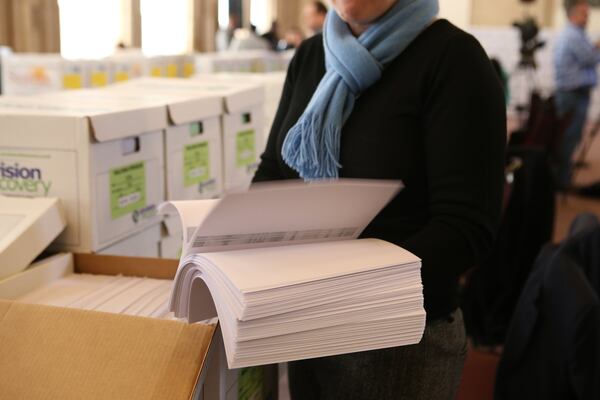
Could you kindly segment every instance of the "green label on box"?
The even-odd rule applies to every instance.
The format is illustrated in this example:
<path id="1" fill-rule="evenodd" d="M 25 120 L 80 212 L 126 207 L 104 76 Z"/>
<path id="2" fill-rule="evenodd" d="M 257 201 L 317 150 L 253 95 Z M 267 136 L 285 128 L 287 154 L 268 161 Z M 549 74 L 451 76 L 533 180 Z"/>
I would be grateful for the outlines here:
<path id="1" fill-rule="evenodd" d="M 110 196 L 111 218 L 116 219 L 133 212 L 146 206 L 146 185 L 145 162 L 139 162 L 110 170 Z"/>
<path id="2" fill-rule="evenodd" d="M 245 130 L 237 133 L 236 140 L 236 164 L 238 168 L 246 167 L 255 163 L 256 162 L 255 153 L 255 130 Z"/>
<path id="3" fill-rule="evenodd" d="M 259 400 L 263 399 L 264 367 L 250 367 L 241 369 L 238 382 L 238 400 Z"/>
<path id="4" fill-rule="evenodd" d="M 210 175 L 209 143 L 206 141 L 188 145 L 184 147 L 184 162 L 183 166 L 184 178 L 184 186 L 187 187 L 201 183 L 209 179 Z"/>

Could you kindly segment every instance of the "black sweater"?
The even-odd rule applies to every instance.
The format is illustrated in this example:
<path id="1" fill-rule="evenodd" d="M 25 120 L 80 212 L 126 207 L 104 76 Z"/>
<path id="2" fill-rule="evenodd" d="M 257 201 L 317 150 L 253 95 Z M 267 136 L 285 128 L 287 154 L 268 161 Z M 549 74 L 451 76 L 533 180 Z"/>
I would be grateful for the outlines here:
<path id="1" fill-rule="evenodd" d="M 502 193 L 506 124 L 504 100 L 501 86 L 484 51 L 474 38 L 444 20 L 438 20 L 430 26 L 399 56 L 386 68 L 380 81 L 360 95 L 349 119 L 342 130 L 340 162 L 340 177 L 402 180 L 406 187 L 369 225 L 361 236 L 382 239 L 399 245 L 421 257 L 425 304 L 429 320 L 445 316 L 457 307 L 457 288 L 460 275 L 480 261 L 491 248 L 499 222 Z M 298 178 L 298 174 L 287 166 L 281 156 L 282 143 L 288 131 L 301 116 L 325 71 L 322 35 L 317 35 L 301 44 L 290 65 L 278 111 L 254 182 Z"/>

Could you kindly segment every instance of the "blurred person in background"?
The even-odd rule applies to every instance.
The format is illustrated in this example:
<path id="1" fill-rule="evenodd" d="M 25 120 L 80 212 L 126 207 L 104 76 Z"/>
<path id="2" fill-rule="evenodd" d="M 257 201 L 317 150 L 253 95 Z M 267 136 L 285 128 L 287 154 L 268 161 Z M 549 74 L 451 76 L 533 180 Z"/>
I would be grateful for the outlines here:
<path id="1" fill-rule="evenodd" d="M 217 51 L 226 51 L 229 47 L 233 39 L 234 33 L 236 29 L 240 27 L 240 17 L 235 14 L 230 14 L 227 28 L 218 30 L 215 36 L 215 45 Z"/>
<path id="2" fill-rule="evenodd" d="M 311 36 L 321 32 L 323 28 L 325 20 L 328 10 L 324 3 L 320 1 L 312 1 L 305 5 L 303 12 L 303 18 L 305 26 Z"/>
<path id="3" fill-rule="evenodd" d="M 270 50 L 271 46 L 269 42 L 265 39 L 259 36 L 256 32 L 256 26 L 251 25 L 249 29 L 240 28 L 235 30 L 233 38 L 229 46 L 228 51 L 254 50 Z"/>
<path id="4" fill-rule="evenodd" d="M 272 51 L 273 50 L 277 50 L 278 45 L 280 38 L 279 39 L 278 28 L 278 24 L 276 20 L 273 20 L 269 31 L 260 36 L 270 43 Z"/>
<path id="5" fill-rule="evenodd" d="M 278 48 L 282 51 L 298 48 L 304 39 L 302 32 L 298 27 L 293 27 L 288 29 L 283 40 L 279 42 Z"/>
<path id="6" fill-rule="evenodd" d="M 600 61 L 600 43 L 593 43 L 586 34 L 586 28 L 589 16 L 589 5 L 587 0 L 565 0 L 564 4 L 568 19 L 568 24 L 560 34 L 555 45 L 554 57 L 556 92 L 555 96 L 557 111 L 560 116 L 569 118 L 569 123 L 563 135 L 559 151 L 559 165 L 556 175 L 557 182 L 559 189 L 568 190 L 572 185 L 572 159 L 576 148 L 581 139 L 587 119 L 591 91 L 596 85 L 598 81 L 596 69 Z"/>

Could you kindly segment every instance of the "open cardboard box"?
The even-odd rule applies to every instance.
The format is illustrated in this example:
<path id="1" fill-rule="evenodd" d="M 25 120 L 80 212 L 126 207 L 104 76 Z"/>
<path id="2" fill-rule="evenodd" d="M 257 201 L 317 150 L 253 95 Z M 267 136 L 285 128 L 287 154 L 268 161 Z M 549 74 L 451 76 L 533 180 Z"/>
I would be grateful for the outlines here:
<path id="1" fill-rule="evenodd" d="M 36 399 L 40 398 L 75 399 L 177 399 L 202 398 L 204 371 L 216 326 L 207 324 L 187 324 L 182 322 L 21 303 L 12 300 L 46 282 L 72 272 L 110 275 L 143 276 L 159 279 L 173 279 L 178 262 L 164 260 L 92 255 L 59 254 L 22 273 L 0 282 L 0 397 L 8 399 Z"/>
<path id="2" fill-rule="evenodd" d="M 150 399 L 187 399 L 214 400 L 237 399 L 240 392 L 250 387 L 260 390 L 257 398 L 277 399 L 277 381 L 276 366 L 258 367 L 262 369 L 258 375 L 262 382 L 238 382 L 238 370 L 227 369 L 222 342 L 216 324 L 189 324 L 177 321 L 21 303 L 14 300 L 47 283 L 72 273 L 133 276 L 160 279 L 173 279 L 179 262 L 175 260 L 123 257 L 92 254 L 58 254 L 34 264 L 27 270 L 0 282 L 0 398 L 15 399 Z M 207 314 L 216 315 L 208 290 L 205 286 L 201 297 L 207 300 Z"/>

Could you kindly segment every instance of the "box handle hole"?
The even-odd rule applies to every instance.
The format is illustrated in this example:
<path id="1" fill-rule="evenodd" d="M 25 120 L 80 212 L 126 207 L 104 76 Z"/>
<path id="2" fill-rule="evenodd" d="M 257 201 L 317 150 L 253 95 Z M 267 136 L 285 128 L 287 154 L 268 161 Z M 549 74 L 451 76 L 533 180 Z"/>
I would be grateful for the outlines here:
<path id="1" fill-rule="evenodd" d="M 121 145 L 122 155 L 127 155 L 136 153 L 140 151 L 140 142 L 139 137 L 134 137 L 130 138 L 126 138 L 121 141 Z"/>

